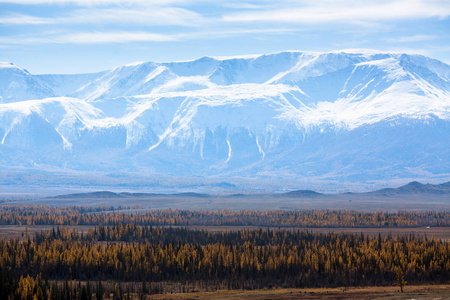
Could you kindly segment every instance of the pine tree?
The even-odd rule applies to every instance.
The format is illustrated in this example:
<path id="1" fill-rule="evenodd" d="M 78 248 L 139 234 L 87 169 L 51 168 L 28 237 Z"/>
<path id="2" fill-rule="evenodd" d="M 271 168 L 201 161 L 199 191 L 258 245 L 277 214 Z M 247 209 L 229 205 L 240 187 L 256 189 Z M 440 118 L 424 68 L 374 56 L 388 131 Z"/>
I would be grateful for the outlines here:
<path id="1" fill-rule="evenodd" d="M 404 287 L 407 283 L 407 282 L 404 277 L 404 273 L 400 267 L 398 267 L 396 273 L 396 285 L 400 287 L 402 293 Z"/>

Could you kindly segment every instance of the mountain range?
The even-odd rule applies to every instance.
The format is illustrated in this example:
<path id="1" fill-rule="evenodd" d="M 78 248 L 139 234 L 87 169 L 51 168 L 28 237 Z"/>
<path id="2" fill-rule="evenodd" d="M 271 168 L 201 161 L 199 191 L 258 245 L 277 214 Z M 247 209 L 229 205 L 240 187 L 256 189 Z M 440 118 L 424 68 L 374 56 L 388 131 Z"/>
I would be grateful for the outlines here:
<path id="1" fill-rule="evenodd" d="M 48 197 L 39 197 L 31 200 L 27 199 L 18 199 L 14 202 L 7 201 L 11 204 L 35 204 L 57 206 L 96 206 L 100 205 L 111 206 L 137 206 L 144 210 L 148 208 L 157 209 L 195 209 L 218 210 L 228 209 L 235 210 L 248 209 L 252 210 L 279 209 L 343 209 L 377 211 L 417 210 L 426 211 L 424 210 L 446 211 L 450 210 L 450 182 L 439 184 L 423 184 L 415 181 L 395 188 L 388 188 L 359 193 L 321 193 L 310 190 L 295 190 L 288 192 L 235 194 L 196 193 L 192 192 L 178 193 L 146 193 L 101 191 L 82 193 L 71 193 Z"/>
<path id="2" fill-rule="evenodd" d="M 281 193 L 263 194 L 264 197 L 300 198 L 315 198 L 325 196 L 341 195 L 350 196 L 379 196 L 390 197 L 400 195 L 450 195 L 450 181 L 442 184 L 425 184 L 415 181 L 396 188 L 386 188 L 369 192 L 359 193 L 325 194 L 310 190 L 297 190 Z M 44 199 L 81 199 L 85 198 L 89 199 L 96 198 L 105 199 L 112 198 L 116 199 L 125 198 L 141 198 L 164 197 L 188 197 L 192 198 L 221 197 L 242 197 L 240 198 L 258 196 L 258 194 L 246 194 L 217 195 L 193 193 L 176 193 L 172 194 L 156 193 L 137 193 L 121 192 L 119 193 L 107 191 L 98 191 L 94 192 L 69 194 L 48 197 Z"/>
<path id="3" fill-rule="evenodd" d="M 138 174 L 162 174 L 180 176 L 265 178 L 290 178 L 360 182 L 384 179 L 418 178 L 444 181 L 450 179 L 450 66 L 440 61 L 420 55 L 366 51 L 317 53 L 293 51 L 272 54 L 222 58 L 204 57 L 190 61 L 157 63 L 153 62 L 134 63 L 98 73 L 66 75 L 35 75 L 11 63 L 0 63 L 0 167 L 4 170 L 44 170 L 48 172 L 119 172 Z"/>

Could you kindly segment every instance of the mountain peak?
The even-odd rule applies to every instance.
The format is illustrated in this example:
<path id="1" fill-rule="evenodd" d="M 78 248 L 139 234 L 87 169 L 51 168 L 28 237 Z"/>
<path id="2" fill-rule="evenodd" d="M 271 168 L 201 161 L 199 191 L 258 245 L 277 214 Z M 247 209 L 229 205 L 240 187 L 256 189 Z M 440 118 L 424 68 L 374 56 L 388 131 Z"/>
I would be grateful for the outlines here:
<path id="1" fill-rule="evenodd" d="M 277 53 L 215 58 L 207 57 L 182 62 L 140 62 L 121 66 L 101 73 L 72 75 L 34 75 L 23 72 L 8 72 L 16 66 L 5 62 L 0 81 L 0 165 L 10 168 L 36 165 L 73 170 L 101 171 L 122 169 L 132 172 L 168 173 L 178 175 L 269 176 L 288 177 L 357 180 L 380 180 L 386 172 L 391 176 L 401 178 L 445 177 L 449 168 L 450 130 L 450 66 L 427 57 L 365 50 L 320 52 L 285 51 Z M 51 149 L 37 141 L 45 139 L 46 133 L 54 137 Z M 408 189 L 422 188 L 416 184 L 411 184 Z"/>
<path id="2" fill-rule="evenodd" d="M 18 66 L 10 62 L 0 62 L 0 68 L 19 68 Z"/>
<path id="3" fill-rule="evenodd" d="M 16 72 L 23 73 L 27 75 L 31 75 L 30 74 L 27 70 L 20 67 L 13 63 L 9 62 L 0 62 L 0 70 L 3 70 L 3 72 L 12 72 L 10 71 Z"/>
<path id="4" fill-rule="evenodd" d="M 429 184 L 423 184 L 417 181 L 413 181 L 397 188 L 387 188 L 372 192 L 370 194 L 380 194 L 386 196 L 390 196 L 400 194 L 406 194 L 404 195 L 413 194 L 435 194 L 439 195 L 446 194 L 450 194 L 450 182 L 445 183 L 437 185 Z"/>
<path id="5" fill-rule="evenodd" d="M 413 181 L 404 186 L 405 187 L 414 187 L 419 188 L 425 185 L 417 181 Z"/>

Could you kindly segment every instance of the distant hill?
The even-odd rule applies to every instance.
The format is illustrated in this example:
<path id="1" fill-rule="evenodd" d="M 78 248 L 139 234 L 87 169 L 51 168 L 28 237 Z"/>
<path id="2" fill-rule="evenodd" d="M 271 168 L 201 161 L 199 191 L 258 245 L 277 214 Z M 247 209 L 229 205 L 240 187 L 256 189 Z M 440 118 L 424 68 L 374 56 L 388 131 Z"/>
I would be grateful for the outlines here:
<path id="1" fill-rule="evenodd" d="M 296 191 L 291 191 L 286 193 L 280 194 L 278 195 L 283 197 L 302 198 L 315 198 L 323 195 L 323 194 L 310 190 L 294 190 Z"/>
<path id="2" fill-rule="evenodd" d="M 375 191 L 369 193 L 367 194 L 386 196 L 391 196 L 404 194 L 426 194 L 441 195 L 450 194 L 450 182 L 448 182 L 436 185 L 430 184 L 424 184 L 414 181 L 402 186 L 395 188 L 387 188 Z"/>
<path id="3" fill-rule="evenodd" d="M 333 200 L 333 196 L 339 198 L 340 196 L 347 195 L 353 198 L 361 196 L 393 197 L 399 195 L 411 195 L 415 194 L 426 195 L 450 195 L 450 182 L 448 182 L 436 185 L 432 184 L 424 184 L 414 181 L 397 188 L 385 188 L 380 190 L 364 193 L 325 194 L 310 190 L 296 190 L 284 193 L 274 194 L 266 194 L 265 197 L 286 198 L 292 198 L 313 199 L 326 197 L 329 200 Z M 97 191 L 99 192 L 80 193 L 61 195 L 47 198 L 50 199 L 103 199 L 160 198 L 204 198 L 213 197 L 209 194 L 190 192 L 168 194 L 156 193 L 134 193 L 124 192 L 118 193 L 107 191 Z M 217 199 L 223 198 L 224 200 L 232 198 L 253 198 L 261 195 L 253 194 L 233 194 L 229 195 L 214 196 Z"/>
<path id="4" fill-rule="evenodd" d="M 99 192 L 82 193 L 68 194 L 55 196 L 53 197 L 47 197 L 50 198 L 72 199 L 79 198 L 120 198 L 119 194 L 107 191 L 97 191 Z"/>
<path id="5" fill-rule="evenodd" d="M 383 196 L 407 195 L 410 194 L 420 194 L 441 195 L 450 194 L 450 182 L 448 182 L 436 185 L 432 184 L 423 184 L 417 181 L 413 181 L 405 185 L 395 188 L 386 188 L 370 192 L 364 193 L 345 193 L 339 195 L 350 195 L 355 196 L 360 195 Z M 276 195 L 282 197 L 303 198 L 315 198 L 326 195 L 314 191 L 308 190 L 297 190 L 284 193 Z"/>
<path id="6" fill-rule="evenodd" d="M 107 191 L 97 191 L 99 192 L 80 193 L 68 194 L 64 195 L 60 195 L 52 197 L 49 197 L 49 199 L 105 199 L 109 198 L 113 199 L 122 198 L 145 198 L 166 196 L 177 197 L 182 197 L 203 198 L 211 196 L 207 194 L 195 193 L 191 192 L 183 193 L 168 194 L 146 193 L 134 193 L 124 192 L 118 193 Z"/>

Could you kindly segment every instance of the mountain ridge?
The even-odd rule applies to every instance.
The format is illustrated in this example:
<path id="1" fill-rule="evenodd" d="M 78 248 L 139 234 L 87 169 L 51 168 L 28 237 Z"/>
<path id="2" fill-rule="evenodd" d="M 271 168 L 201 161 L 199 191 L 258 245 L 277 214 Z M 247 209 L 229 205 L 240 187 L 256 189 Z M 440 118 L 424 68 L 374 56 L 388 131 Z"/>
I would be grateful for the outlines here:
<path id="1" fill-rule="evenodd" d="M 375 194 L 389 196 L 399 194 L 438 194 L 436 195 L 450 194 L 450 182 L 446 182 L 441 184 L 436 185 L 432 184 L 424 184 L 414 181 L 402 186 L 395 188 L 387 188 L 372 192 L 368 194 Z"/>
<path id="2" fill-rule="evenodd" d="M 138 193 L 122 192 L 118 193 L 109 191 L 97 191 L 95 192 L 79 193 L 59 195 L 50 197 L 47 197 L 47 199 L 69 199 L 92 198 L 103 198 L 101 199 L 110 198 L 119 198 L 123 199 L 132 198 L 146 198 L 166 196 L 175 197 L 181 197 L 181 198 L 185 197 L 204 198 L 211 196 L 208 194 L 196 193 L 192 192 L 174 193 L 169 194 L 157 193 Z"/>
<path id="3" fill-rule="evenodd" d="M 313 198 L 336 195 L 375 195 L 389 197 L 399 195 L 408 195 L 419 194 L 424 195 L 428 194 L 433 195 L 450 195 L 450 181 L 439 184 L 423 184 L 417 181 L 411 181 L 410 183 L 394 188 L 385 188 L 369 192 L 363 192 L 357 193 L 353 192 L 349 193 L 321 193 L 311 190 L 297 190 L 281 193 L 275 193 L 263 194 L 266 196 L 270 195 L 276 197 L 301 198 Z M 245 197 L 259 195 L 257 194 L 234 194 L 216 195 L 201 193 L 190 192 L 178 193 L 146 193 L 142 192 L 138 193 L 122 192 L 98 191 L 96 192 L 79 193 L 71 194 L 66 194 L 49 197 L 47 197 L 48 199 L 81 198 L 131 198 L 166 197 L 190 197 L 197 198 L 220 197 Z"/>
<path id="4" fill-rule="evenodd" d="M 417 181 L 413 181 L 409 183 L 396 188 L 386 188 L 370 192 L 352 193 L 336 193 L 332 194 L 326 193 L 321 193 L 311 190 L 294 190 L 289 192 L 264 194 L 266 196 L 294 198 L 312 198 L 325 197 L 335 195 L 375 195 L 387 197 L 390 197 L 398 195 L 411 195 L 415 194 L 426 195 L 450 195 L 450 181 L 440 184 L 423 184 Z M 210 194 L 189 192 L 179 193 L 146 193 L 142 192 L 138 193 L 123 192 L 97 191 L 98 192 L 93 192 L 69 194 L 59 195 L 46 198 L 49 199 L 72 199 L 76 198 L 80 199 L 85 198 L 141 198 L 164 197 L 190 197 L 194 198 L 223 197 L 238 197 L 243 198 L 251 196 L 256 196 L 259 194 L 242 194 L 214 195 Z"/>
<path id="5" fill-rule="evenodd" d="M 272 54 L 218 59 L 213 57 L 204 57 L 190 61 L 157 63 L 153 62 L 133 63 L 97 73 L 73 75 L 33 75 L 24 69 L 8 64 L 0 64 L 0 100 L 4 102 L 0 106 L 0 167 L 55 168 L 71 170 L 108 172 L 119 169 L 128 172 L 197 176 L 292 177 L 337 180 L 375 180 L 387 176 L 391 178 L 437 177 L 450 179 L 450 139 L 446 133 L 450 131 L 450 66 L 425 56 L 377 52 L 314 52 L 287 51 Z"/>

